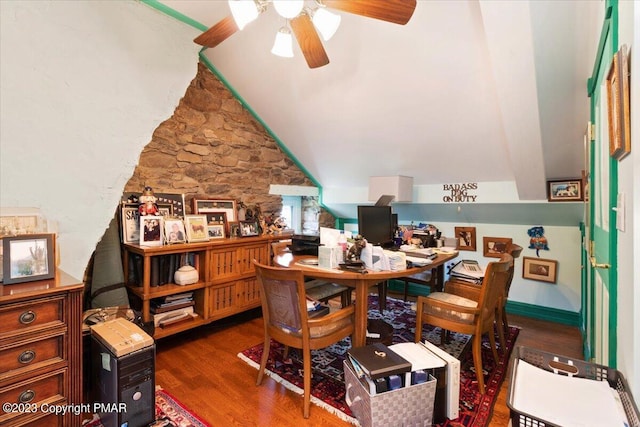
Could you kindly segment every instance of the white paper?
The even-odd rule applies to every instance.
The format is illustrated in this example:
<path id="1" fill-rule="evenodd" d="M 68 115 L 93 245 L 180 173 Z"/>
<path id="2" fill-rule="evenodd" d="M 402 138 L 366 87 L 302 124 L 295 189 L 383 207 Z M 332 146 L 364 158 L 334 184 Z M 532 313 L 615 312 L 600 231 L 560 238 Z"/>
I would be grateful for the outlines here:
<path id="1" fill-rule="evenodd" d="M 389 346 L 390 349 L 411 363 L 412 367 L 411 368 L 412 371 L 428 369 L 439 368 L 446 366 L 446 364 L 442 359 L 435 355 L 421 344 L 417 343 L 405 342 L 407 343 L 400 343 Z"/>
<path id="2" fill-rule="evenodd" d="M 611 388 L 607 381 L 600 381 L 555 374 L 532 365 L 522 360 L 518 360 L 514 382 L 514 389 L 512 405 L 518 412 L 528 414 L 536 418 L 565 427 L 622 427 L 626 425 L 626 416 L 620 413 L 619 408 L 611 392 Z"/>

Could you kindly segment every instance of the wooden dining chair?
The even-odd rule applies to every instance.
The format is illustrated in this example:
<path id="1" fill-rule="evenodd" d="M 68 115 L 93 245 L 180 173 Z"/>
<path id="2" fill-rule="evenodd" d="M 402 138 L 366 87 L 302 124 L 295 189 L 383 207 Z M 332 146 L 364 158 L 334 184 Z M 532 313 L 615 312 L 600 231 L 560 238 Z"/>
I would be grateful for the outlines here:
<path id="1" fill-rule="evenodd" d="M 283 358 L 286 358 L 290 347 L 301 349 L 303 357 L 303 417 L 308 419 L 310 411 L 311 367 L 311 350 L 324 348 L 352 335 L 354 331 L 354 316 L 355 310 L 353 305 L 337 309 L 324 316 L 313 318 L 309 318 L 307 311 L 307 302 L 304 277 L 302 270 L 286 268 L 280 268 L 263 265 L 254 260 L 255 269 L 261 293 L 262 311 L 264 323 L 264 346 L 256 385 L 261 385 L 269 355 L 271 340 L 277 341 L 285 346 Z"/>
<path id="2" fill-rule="evenodd" d="M 340 302 L 342 307 L 346 307 L 352 303 L 352 293 L 353 289 L 347 286 L 337 284 L 320 279 L 306 280 L 305 285 L 307 296 L 315 300 L 326 303 L 330 300 L 335 298 L 340 297 Z M 283 251 L 287 251 L 292 240 L 284 240 L 271 243 L 272 255 L 272 266 L 276 266 L 274 260 L 277 255 Z"/>
<path id="3" fill-rule="evenodd" d="M 423 324 L 428 324 L 442 328 L 442 338 L 446 336 L 446 331 L 452 331 L 472 335 L 472 351 L 475 369 L 480 393 L 484 395 L 485 389 L 481 353 L 482 337 L 484 333 L 488 335 L 494 360 L 498 361 L 498 354 L 496 348 L 494 326 L 497 310 L 505 291 L 513 258 L 508 254 L 503 254 L 500 261 L 492 262 L 488 264 L 482 284 L 477 295 L 477 300 L 471 299 L 462 295 L 455 294 L 453 289 L 447 289 L 446 284 L 444 292 L 435 292 L 428 295 L 418 297 L 416 309 L 416 323 L 415 342 L 421 342 Z M 503 330 L 499 328 L 499 333 Z"/>

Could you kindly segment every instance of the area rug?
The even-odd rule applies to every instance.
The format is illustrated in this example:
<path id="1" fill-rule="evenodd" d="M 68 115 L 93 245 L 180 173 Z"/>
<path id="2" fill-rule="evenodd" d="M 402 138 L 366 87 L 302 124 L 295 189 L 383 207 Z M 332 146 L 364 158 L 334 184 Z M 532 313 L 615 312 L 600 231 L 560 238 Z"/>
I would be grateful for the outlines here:
<path id="1" fill-rule="evenodd" d="M 211 427 L 209 424 L 194 414 L 177 399 L 160 386 L 156 386 L 155 395 L 155 412 L 156 418 L 155 422 L 149 425 L 149 427 Z M 93 415 L 93 419 L 83 422 L 83 427 L 104 427 L 97 415 Z"/>
<path id="2" fill-rule="evenodd" d="M 519 331 L 517 328 L 511 328 L 506 339 L 506 352 L 499 351 L 500 361 L 495 363 L 490 348 L 488 338 L 483 339 L 482 354 L 486 393 L 482 396 L 477 390 L 477 383 L 470 346 L 470 336 L 456 333 L 450 333 L 450 343 L 440 346 L 440 329 L 426 325 L 423 329 L 423 338 L 439 346 L 461 361 L 460 416 L 455 420 L 447 420 L 442 424 L 433 424 L 442 427 L 487 427 L 502 383 L 507 373 L 508 361 Z M 355 425 L 359 425 L 345 401 L 345 390 L 342 362 L 351 345 L 348 338 L 323 350 L 312 351 L 312 403 L 332 412 L 340 418 Z M 378 309 L 377 295 L 370 295 L 369 300 L 369 317 L 383 319 L 394 327 L 393 343 L 413 342 L 415 331 L 415 308 L 409 303 L 395 298 L 387 298 L 387 309 L 381 314 Z M 282 346 L 276 342 L 272 342 L 266 374 L 289 389 L 299 394 L 303 393 L 302 361 L 300 352 L 291 348 L 289 360 L 282 360 Z M 239 358 L 258 370 L 264 343 L 260 343 L 238 354 Z"/>

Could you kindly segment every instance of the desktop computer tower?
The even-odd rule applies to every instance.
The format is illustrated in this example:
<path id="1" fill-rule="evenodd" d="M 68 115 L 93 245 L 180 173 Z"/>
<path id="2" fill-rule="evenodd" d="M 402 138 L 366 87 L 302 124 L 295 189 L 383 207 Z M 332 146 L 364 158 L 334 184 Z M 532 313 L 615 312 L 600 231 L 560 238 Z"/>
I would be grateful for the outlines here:
<path id="1" fill-rule="evenodd" d="M 91 351 L 93 392 L 92 409 L 99 414 L 104 427 L 140 427 L 147 426 L 155 421 L 155 344 L 140 349 L 118 357 L 113 354 L 100 340 L 92 335 Z"/>

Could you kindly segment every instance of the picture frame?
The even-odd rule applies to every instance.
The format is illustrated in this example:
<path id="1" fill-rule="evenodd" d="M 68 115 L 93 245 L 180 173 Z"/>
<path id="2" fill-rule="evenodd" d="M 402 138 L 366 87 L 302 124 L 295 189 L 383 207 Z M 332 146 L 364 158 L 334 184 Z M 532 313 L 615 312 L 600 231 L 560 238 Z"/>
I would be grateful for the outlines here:
<path id="1" fill-rule="evenodd" d="M 225 232 L 225 226 L 222 224 L 217 224 L 213 225 L 208 225 L 208 236 L 210 240 L 213 239 L 223 239 L 226 237 Z"/>
<path id="2" fill-rule="evenodd" d="M 558 260 L 543 259 L 535 257 L 523 257 L 523 278 L 526 279 L 551 283 L 557 283 Z"/>
<path id="3" fill-rule="evenodd" d="M 237 208 L 236 201 L 232 199 L 204 199 L 194 198 L 192 201 L 192 210 L 193 214 L 204 214 L 218 212 L 225 212 L 227 221 L 237 221 Z"/>
<path id="4" fill-rule="evenodd" d="M 606 80 L 608 117 L 609 143 L 610 155 L 615 159 L 619 161 L 628 155 L 631 150 L 630 119 L 629 65 L 626 45 L 623 45 L 614 55 L 612 61 Z"/>
<path id="5" fill-rule="evenodd" d="M 209 240 L 207 224 L 207 219 L 206 215 L 185 215 L 185 221 L 186 237 L 188 242 L 200 242 Z"/>
<path id="6" fill-rule="evenodd" d="M 228 221 L 229 231 L 229 237 L 241 237 L 240 230 L 240 223 L 237 221 L 230 221 L 229 223 Z"/>
<path id="7" fill-rule="evenodd" d="M 139 244 L 142 246 L 163 246 L 163 227 L 164 217 L 157 215 L 144 215 L 140 217 L 140 229 Z"/>
<path id="8" fill-rule="evenodd" d="M 506 251 L 508 247 L 512 242 L 512 238 L 496 237 L 483 237 L 483 255 L 486 257 L 491 257 L 500 258 Z"/>
<path id="9" fill-rule="evenodd" d="M 241 221 L 240 224 L 240 236 L 243 237 L 253 236 L 257 236 L 260 234 L 258 222 L 256 221 Z"/>
<path id="10" fill-rule="evenodd" d="M 463 251 L 476 251 L 476 227 L 454 227 L 455 236 L 457 241 L 457 249 Z"/>
<path id="11" fill-rule="evenodd" d="M 165 219 L 164 223 L 165 239 L 165 243 L 169 244 L 182 243 L 186 243 L 186 232 L 184 222 L 180 219 L 174 218 L 169 219 Z"/>
<path id="12" fill-rule="evenodd" d="M 50 279 L 55 277 L 55 234 L 49 233 L 43 233 L 39 234 L 26 234 L 14 236 L 5 236 L 2 240 L 2 277 L 4 285 Z"/>
<path id="13" fill-rule="evenodd" d="M 120 217 L 121 235 L 122 242 L 126 244 L 138 244 L 140 240 L 140 218 L 138 206 L 137 204 L 122 203 L 120 208 L 121 213 Z"/>
<path id="14" fill-rule="evenodd" d="M 551 180 L 547 181 L 548 202 L 560 202 L 583 201 L 583 180 L 579 177 L 574 179 L 558 180 Z"/>
<path id="15" fill-rule="evenodd" d="M 181 217 L 185 214 L 184 204 L 185 206 L 184 198 L 184 194 L 162 193 L 154 193 L 155 197 L 157 198 L 156 203 L 160 211 L 162 211 L 165 217 L 164 212 L 169 212 L 169 215 Z M 139 192 L 124 192 L 121 198 L 122 203 L 125 204 L 139 206 L 139 197 L 143 194 Z"/>

